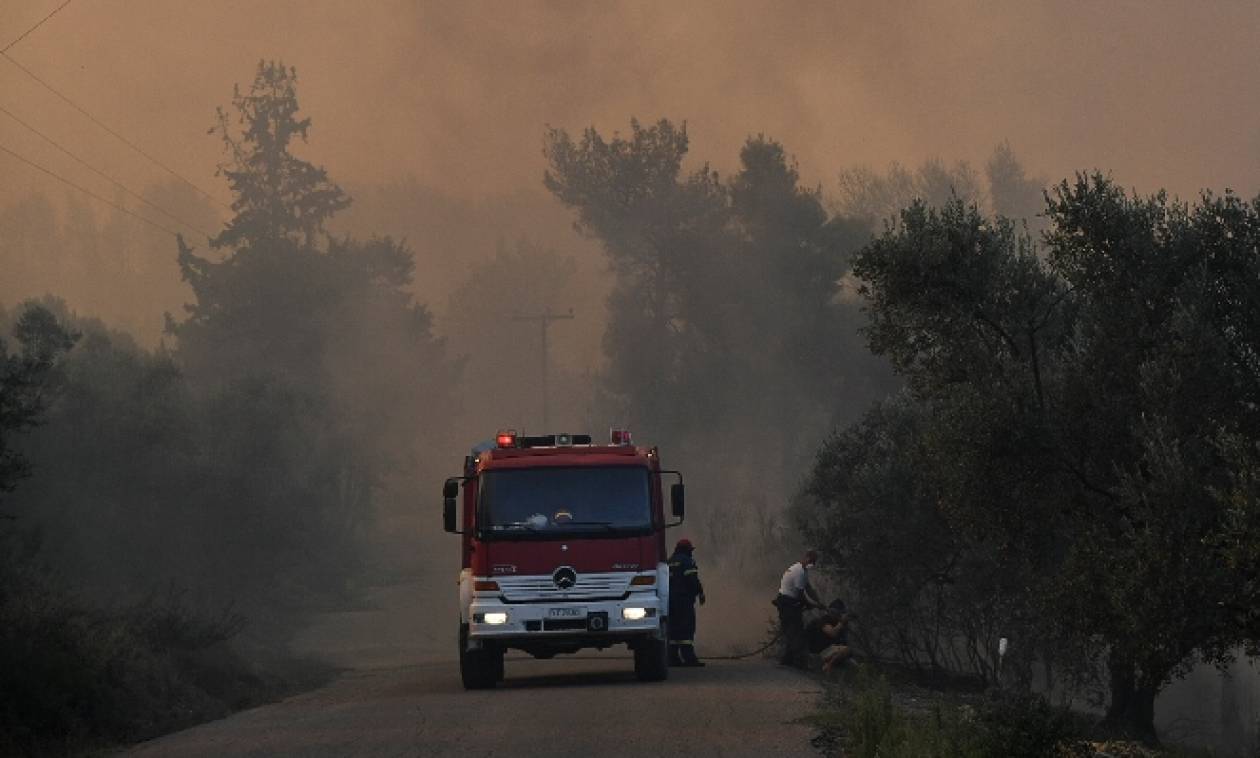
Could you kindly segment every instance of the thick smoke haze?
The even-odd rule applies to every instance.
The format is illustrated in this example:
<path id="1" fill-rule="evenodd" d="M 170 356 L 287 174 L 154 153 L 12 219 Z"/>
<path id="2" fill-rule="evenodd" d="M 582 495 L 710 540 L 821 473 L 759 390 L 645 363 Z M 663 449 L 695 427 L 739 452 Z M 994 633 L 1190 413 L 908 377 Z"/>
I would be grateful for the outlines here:
<path id="1" fill-rule="evenodd" d="M 541 190 L 543 126 L 625 131 L 629 117 L 687 120 L 697 155 L 729 174 L 743 140 L 759 132 L 780 140 L 800 162 L 803 181 L 833 192 L 839 172 L 853 165 L 917 164 L 932 157 L 982 164 L 995 144 L 1008 139 L 1031 173 L 1055 178 L 1096 167 L 1143 191 L 1163 188 L 1190 198 L 1204 188 L 1250 190 L 1260 185 L 1260 107 L 1251 79 L 1260 9 L 1253 4 L 1130 3 L 902 4 L 876 10 L 863 3 L 802 3 L 787 12 L 774 3 L 498 3 L 177 2 L 74 3 L 8 54 L 213 196 L 220 219 L 228 218 L 226 185 L 214 176 L 221 145 L 204 133 L 235 82 L 247 81 L 258 58 L 278 58 L 299 69 L 304 112 L 315 120 L 312 143 L 304 152 L 350 189 L 399 183 L 417 188 L 412 209 L 373 231 L 405 236 L 423 263 L 416 292 L 440 313 L 450 290 L 461 278 L 460 260 L 491 257 L 494 240 L 528 236 L 552 248 L 580 246 L 563 211 Z M 118 143 L 9 63 L 0 59 L 2 105 L 129 186 L 141 190 L 174 179 Z M 119 192 L 1 114 L 0 143 L 111 198 Z M 181 290 L 121 277 L 110 284 L 151 317 L 128 313 L 122 319 L 150 343 L 160 336 L 161 312 L 179 308 Z M 0 200 L 8 204 L 35 190 L 59 200 L 72 190 L 5 155 Z M 56 6 L 45 1 L 19 0 L 0 6 L 0 28 L 10 40 Z M 516 214 L 429 213 L 413 210 L 422 199 L 427 207 L 516 205 Z M 356 229 L 358 214 L 380 218 L 364 191 L 353 191 L 361 202 L 338 223 Z M 588 354 L 598 332 L 598 319 L 577 344 L 561 345 Z M 5 298 L 40 294 L 49 288 L 41 281 L 33 291 L 5 285 Z M 135 237 L 154 234 L 136 222 Z M 205 220 L 208 209 L 183 212 Z"/>
<path id="2" fill-rule="evenodd" d="M 726 2 L 520 3 L 172 2 L 78 3 L 9 53 L 106 121 L 206 186 L 219 156 L 215 142 L 201 138 L 229 83 L 246 79 L 259 57 L 282 59 L 300 70 L 305 109 L 318 120 L 318 159 L 349 184 L 414 176 L 422 183 L 473 198 L 537 185 L 543 166 L 538 137 L 543 126 L 623 128 L 628 116 L 688 119 L 700 154 L 731 160 L 749 133 L 767 132 L 799 156 L 807 180 L 828 185 L 837 171 L 853 163 L 917 162 L 932 155 L 981 161 L 995 143 L 1010 138 L 1032 168 L 1057 176 L 1082 168 L 1102 168 L 1141 188 L 1163 187 L 1187 195 L 1209 186 L 1255 187 L 1260 161 L 1237 159 L 1260 152 L 1260 100 L 1254 97 L 1255 36 L 1260 29 L 1260 8 L 1250 3 L 904 3 L 877 9 L 866 3 L 804 3 Z M 11 108 L 41 115 L 40 124 L 82 146 L 109 142 L 8 63 L 0 68 L 0 84 Z M 47 13 L 52 3 L 18 0 L 0 7 L 0 26 L 10 38 Z M 127 176 L 149 177 L 149 169 L 124 150 L 91 150 Z M 39 147 L 7 121 L 0 130 L 6 142 Z"/>
<path id="3" fill-rule="evenodd" d="M 563 204 L 543 186 L 548 128 L 575 136 L 592 126 L 607 140 L 663 118 L 687 129 L 684 177 L 709 162 L 725 192 L 741 170 L 741 147 L 758 134 L 783 146 L 793 178 L 787 196 L 799 201 L 817 187 L 820 208 L 845 217 L 846 182 L 935 166 L 943 178 L 982 177 L 999 144 L 1034 184 L 1096 169 L 1143 193 L 1163 189 L 1184 198 L 1231 188 L 1250 198 L 1260 189 L 1260 104 L 1256 84 L 1260 3 L 1236 2 L 771 2 L 767 1 L 437 2 L 314 0 L 75 0 L 0 57 L 0 144 L 100 195 L 181 232 L 198 255 L 216 258 L 205 243 L 233 216 L 222 141 L 207 130 L 265 58 L 296 68 L 302 116 L 312 120 L 309 144 L 295 144 L 296 156 L 322 166 L 355 202 L 328 223 L 334 235 L 401 240 L 416 262 L 414 281 L 399 285 L 423 307 L 423 329 L 381 328 L 362 342 L 354 328 L 338 334 L 341 361 L 327 371 L 328 385 L 392 422 L 388 439 L 351 403 L 357 451 L 390 464 L 363 490 L 376 526 L 370 579 L 426 580 L 446 593 L 456 566 L 454 538 L 439 532 L 437 484 L 457 472 L 468 445 L 507 425 L 526 430 L 604 433 L 619 406 L 605 389 L 618 290 L 615 243 L 574 230 L 581 203 Z M 796 546 L 783 512 L 827 429 L 854 420 L 895 381 L 878 367 L 854 368 L 868 357 L 853 336 L 856 358 L 841 367 L 870 382 L 843 385 L 843 403 L 823 397 L 794 442 L 769 463 L 756 433 L 777 426 L 773 401 L 805 408 L 788 364 L 733 339 L 743 380 L 765 407 L 738 404 L 718 423 L 731 440 L 720 455 L 700 436 L 660 439 L 634 429 L 690 477 L 688 534 L 698 539 L 715 598 L 701 615 L 701 637 L 714 653 L 743 650 L 762 636 L 775 581 Z M 0 151 L 0 324 L 23 299 L 53 294 L 58 315 L 76 314 L 99 354 L 132 366 L 163 368 L 176 341 L 164 328 L 164 313 L 180 321 L 194 293 L 181 279 L 174 240 Z M 389 361 L 431 338 L 442 370 L 463 371 L 450 399 L 408 395 L 410 375 Z M 576 317 L 550 330 L 551 429 L 541 429 L 538 328 L 519 317 L 573 309 Z M 353 666 L 378 639 L 357 639 L 338 619 L 296 633 L 310 651 L 341 650 Z M 0 50 L 60 5 L 62 0 L 0 1 Z M 408 594 L 399 640 L 421 628 L 425 654 L 455 649 L 429 607 Z M 136 154 L 21 70 L 19 63 L 197 187 Z M 52 139 L 179 218 L 165 219 L 48 143 Z M 714 322 L 745 339 L 784 310 L 772 302 L 753 318 Z M 1199 671 L 1167 701 L 1182 709 L 1220 682 Z M 1252 668 L 1235 669 L 1243 709 L 1260 697 Z M 438 421 L 407 439 L 413 403 Z M 724 379 L 691 389 L 702 400 L 740 383 Z M 747 304 L 732 298 L 695 307 L 710 312 Z M 197 440 L 202 416 L 192 416 L 178 431 Z M 834 298 L 857 315 L 853 287 Z M 699 275 L 692 293 L 721 291 Z M 437 602 L 449 619 L 456 599 L 452 592 Z M 758 219 L 732 211 L 732 228 Z M 366 390 L 376 379 L 398 394 Z"/>

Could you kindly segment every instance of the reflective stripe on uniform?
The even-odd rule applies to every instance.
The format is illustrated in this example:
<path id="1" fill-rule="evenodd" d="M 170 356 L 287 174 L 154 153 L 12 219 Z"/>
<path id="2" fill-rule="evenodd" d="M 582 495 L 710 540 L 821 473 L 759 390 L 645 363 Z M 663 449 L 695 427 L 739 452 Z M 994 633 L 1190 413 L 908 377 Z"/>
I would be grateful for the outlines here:
<path id="1" fill-rule="evenodd" d="M 694 640 L 669 640 L 670 644 L 682 646 L 694 646 Z"/>
<path id="2" fill-rule="evenodd" d="M 692 568 L 694 569 L 689 569 L 684 571 L 684 575 L 689 575 L 698 574 L 698 569 Z"/>

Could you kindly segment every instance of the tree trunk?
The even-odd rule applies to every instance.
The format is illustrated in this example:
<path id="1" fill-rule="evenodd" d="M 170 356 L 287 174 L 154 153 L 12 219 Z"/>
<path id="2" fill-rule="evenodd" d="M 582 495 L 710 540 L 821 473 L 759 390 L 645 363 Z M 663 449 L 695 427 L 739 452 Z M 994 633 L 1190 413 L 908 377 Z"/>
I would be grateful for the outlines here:
<path id="1" fill-rule="evenodd" d="M 1108 729 L 1120 735 L 1152 745 L 1159 745 L 1154 725 L 1154 703 L 1158 688 L 1140 683 L 1135 666 L 1130 662 L 1121 660 L 1113 653 L 1108 660 L 1111 700 L 1103 724 Z"/>

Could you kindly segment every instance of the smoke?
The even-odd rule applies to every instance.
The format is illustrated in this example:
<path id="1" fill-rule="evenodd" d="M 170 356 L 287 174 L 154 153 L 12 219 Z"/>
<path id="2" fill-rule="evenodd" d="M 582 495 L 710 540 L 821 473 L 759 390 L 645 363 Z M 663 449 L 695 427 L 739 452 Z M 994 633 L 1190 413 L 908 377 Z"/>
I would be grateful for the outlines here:
<path id="1" fill-rule="evenodd" d="M 837 171 L 854 163 L 917 163 L 935 155 L 979 161 L 1002 138 L 1015 138 L 1034 169 L 1059 176 L 1080 168 L 1107 168 L 1144 190 L 1165 187 L 1187 196 L 1207 186 L 1257 187 L 1257 161 L 1236 159 L 1260 153 L 1260 102 L 1241 94 L 1252 90 L 1251 42 L 1260 26 L 1260 10 L 1251 4 L 1180 5 L 1063 3 L 879 6 L 819 2 L 794 4 L 790 12 L 771 2 L 615 3 L 597 5 L 386 2 L 359 9 L 332 2 L 182 4 L 140 0 L 121 8 L 86 4 L 69 9 L 10 53 L 123 133 L 134 137 L 202 184 L 210 185 L 218 151 L 200 138 L 228 82 L 244 80 L 259 57 L 276 57 L 300 68 L 307 106 L 321 134 L 318 158 L 350 185 L 415 176 L 422 182 L 471 199 L 513 188 L 535 188 L 543 165 L 536 148 L 543 124 L 617 126 L 632 114 L 666 113 L 689 119 L 706 155 L 733 156 L 749 133 L 765 132 L 793 146 L 812 183 L 829 183 Z M 14 103 L 45 127 L 126 176 L 150 176 L 153 168 L 112 141 L 12 67 L 4 64 L 0 76 Z M 20 29 L 41 15 L 41 3 L 23 0 L 0 12 L 3 29 Z M 34 150 L 40 142 L 4 122 L 4 139 Z"/>
<path id="2" fill-rule="evenodd" d="M 410 291 L 434 314 L 434 328 L 469 373 L 455 418 L 441 430 L 416 428 L 409 458 L 376 494 L 377 580 L 442 576 L 455 569 L 458 551 L 437 525 L 440 478 L 456 472 L 467 446 L 503 425 L 541 430 L 538 339 L 524 324 L 506 323 L 516 313 L 574 308 L 576 317 L 550 332 L 553 431 L 601 432 L 621 408 L 597 391 L 612 274 L 597 243 L 572 231 L 572 216 L 542 190 L 544 127 L 623 129 L 630 116 L 686 119 L 693 141 L 689 169 L 708 159 L 724 179 L 739 169 L 739 150 L 751 133 L 780 140 L 799 165 L 802 185 L 836 198 L 843 173 L 857 166 L 920 166 L 931 158 L 983 167 L 994 146 L 1009 138 L 1031 175 L 1055 178 L 1097 167 L 1146 192 L 1162 187 L 1186 197 L 1208 187 L 1254 192 L 1260 185 L 1260 100 L 1252 96 L 1260 6 L 1252 4 L 1047 3 L 872 6 L 864 3 L 697 2 L 521 3 L 380 2 L 354 8 L 340 2 L 205 3 L 134 0 L 125 4 L 75 3 L 9 53 L 86 109 L 210 193 L 212 201 L 126 148 L 7 62 L 0 60 L 5 105 L 99 167 L 180 217 L 212 232 L 229 216 L 226 183 L 214 173 L 223 155 L 205 131 L 235 82 L 247 82 L 259 57 L 277 58 L 299 69 L 303 113 L 312 117 L 311 143 L 297 146 L 299 155 L 325 166 L 357 201 L 331 225 L 334 232 L 405 238 L 418 266 Z M 8 305 L 52 291 L 76 311 L 132 334 L 144 349 L 159 346 L 166 311 L 179 318 L 191 294 L 180 280 L 170 239 L 5 156 L 0 158 L 0 301 Z M 647 443 L 662 443 L 665 462 L 693 473 L 692 510 L 686 529 L 708 540 L 711 604 L 702 611 L 700 637 L 724 648 L 757 641 L 777 577 L 795 548 L 778 515 L 810 460 L 808 449 L 769 472 L 760 469 L 756 437 L 673 440 L 637 430 Z M 118 192 L 1 115 L 0 142 L 110 199 Z M 486 292 L 477 288 L 500 270 L 496 255 L 523 251 L 552 276 Z M 0 6 L 0 40 L 8 40 L 47 12 L 44 2 L 21 0 Z M 716 427 L 756 432 L 752 410 L 738 407 Z M 361 387 L 376 367 L 350 366 L 335 374 L 340 386 Z M 507 377 L 512 390 L 486 400 L 495 376 Z M 827 416 L 801 435 L 812 440 L 836 419 Z M 391 606 L 398 598 L 369 588 L 372 602 Z M 373 343 L 386 353 L 398 345 L 388 333 Z M 417 609 L 408 619 L 446 630 Z"/>

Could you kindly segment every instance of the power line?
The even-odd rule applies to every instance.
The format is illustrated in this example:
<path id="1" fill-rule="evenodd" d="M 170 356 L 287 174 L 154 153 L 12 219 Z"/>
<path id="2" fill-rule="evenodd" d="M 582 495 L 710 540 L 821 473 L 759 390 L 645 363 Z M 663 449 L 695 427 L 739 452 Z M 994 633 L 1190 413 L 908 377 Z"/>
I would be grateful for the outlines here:
<path id="1" fill-rule="evenodd" d="M 227 208 L 209 193 L 166 165 L 102 122 L 81 106 L 43 80 L 4 51 L 0 51 L 0 56 L 16 67 L 33 80 L 76 110 L 102 129 L 160 168 L 189 186 L 219 206 Z"/>
<path id="2" fill-rule="evenodd" d="M 177 232 L 132 211 L 123 206 L 119 205 L 32 161 L 0 144 L 0 151 L 5 153 L 48 175 L 121 212 L 175 237 L 180 236 Z"/>
<path id="3" fill-rule="evenodd" d="M 47 15 L 37 23 L 11 42 L 0 51 L 0 53 L 6 52 L 20 42 L 67 6 L 73 0 L 67 0 Z"/>
<path id="4" fill-rule="evenodd" d="M 204 236 L 209 240 L 211 235 L 198 227 L 176 216 L 162 208 L 99 169 L 95 167 L 16 115 L 0 105 L 0 112 L 7 116 L 86 168 L 110 182 L 123 191 L 137 200 L 155 210 L 169 219 L 190 229 Z"/>

